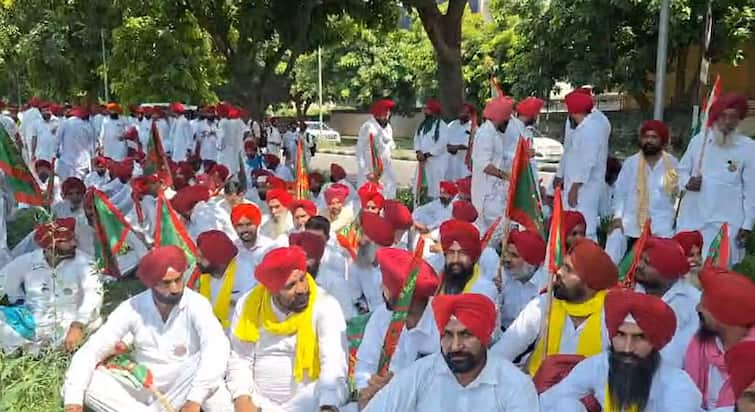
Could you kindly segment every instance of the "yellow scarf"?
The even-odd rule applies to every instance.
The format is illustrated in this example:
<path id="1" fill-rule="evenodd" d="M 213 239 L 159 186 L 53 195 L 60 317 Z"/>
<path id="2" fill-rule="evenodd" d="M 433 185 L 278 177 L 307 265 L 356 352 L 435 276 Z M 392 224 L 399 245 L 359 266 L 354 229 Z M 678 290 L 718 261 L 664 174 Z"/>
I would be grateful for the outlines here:
<path id="1" fill-rule="evenodd" d="M 575 304 L 558 299 L 553 299 L 548 322 L 548 344 L 546 356 L 560 353 L 561 336 L 567 316 L 586 318 L 584 328 L 578 339 L 577 350 L 576 354 L 588 357 L 600 353 L 603 347 L 602 342 L 601 323 L 604 302 L 607 291 L 598 291 L 595 296 L 586 302 Z M 534 376 L 544 359 L 543 352 L 544 341 L 540 339 L 530 360 L 529 368 L 530 376 Z"/>
<path id="2" fill-rule="evenodd" d="M 272 306 L 272 294 L 261 284 L 256 286 L 251 292 L 245 303 L 243 311 L 234 331 L 235 336 L 243 342 L 257 342 L 260 336 L 259 329 L 260 324 L 268 333 L 276 335 L 289 336 L 296 333 L 296 349 L 294 365 L 294 376 L 297 382 L 301 382 L 304 377 L 304 369 L 308 370 L 309 379 L 314 381 L 318 378 L 320 371 L 319 349 L 317 341 L 317 336 L 312 319 L 317 289 L 316 283 L 309 273 L 306 277 L 310 292 L 307 308 L 302 312 L 293 314 L 281 322 L 277 321 Z"/>
<path id="3" fill-rule="evenodd" d="M 229 315 L 231 307 L 231 297 L 235 280 L 237 262 L 236 258 L 231 260 L 224 274 L 224 280 L 216 300 L 213 306 L 213 311 L 215 315 L 221 323 L 223 328 L 227 329 L 230 325 Z M 199 293 L 204 296 L 212 303 L 211 282 L 211 275 L 207 274 L 202 274 L 200 278 Z"/>
<path id="4" fill-rule="evenodd" d="M 640 151 L 639 156 L 639 161 L 637 173 L 637 197 L 638 201 L 637 210 L 637 223 L 641 229 L 648 217 L 649 203 L 649 195 L 647 181 L 648 172 L 647 171 L 647 162 L 644 155 Z M 678 174 L 671 161 L 671 156 L 664 151 L 662 154 L 662 158 L 664 169 L 663 187 L 668 196 L 675 198 L 678 194 Z"/>
<path id="5" fill-rule="evenodd" d="M 624 409 L 620 410 L 612 405 L 610 390 L 607 383 L 605 391 L 604 405 L 603 411 L 608 412 L 639 412 L 639 409 L 637 405 L 633 405 L 628 409 Z"/>
<path id="6" fill-rule="evenodd" d="M 480 274 L 479 264 L 476 264 L 473 269 L 473 274 L 471 278 L 467 282 L 461 294 L 471 293 L 471 289 L 476 283 L 479 280 Z M 446 294 L 445 288 L 445 283 L 444 281 L 440 288 L 440 295 Z"/>

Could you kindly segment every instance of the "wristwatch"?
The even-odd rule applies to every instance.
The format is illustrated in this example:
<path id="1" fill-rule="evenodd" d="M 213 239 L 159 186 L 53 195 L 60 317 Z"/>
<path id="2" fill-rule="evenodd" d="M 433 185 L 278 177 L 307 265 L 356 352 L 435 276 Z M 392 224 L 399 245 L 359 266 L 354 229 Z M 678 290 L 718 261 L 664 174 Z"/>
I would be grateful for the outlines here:
<path id="1" fill-rule="evenodd" d="M 339 409 L 336 407 L 332 405 L 324 405 L 320 407 L 320 411 L 323 412 L 321 411 L 339 412 Z"/>

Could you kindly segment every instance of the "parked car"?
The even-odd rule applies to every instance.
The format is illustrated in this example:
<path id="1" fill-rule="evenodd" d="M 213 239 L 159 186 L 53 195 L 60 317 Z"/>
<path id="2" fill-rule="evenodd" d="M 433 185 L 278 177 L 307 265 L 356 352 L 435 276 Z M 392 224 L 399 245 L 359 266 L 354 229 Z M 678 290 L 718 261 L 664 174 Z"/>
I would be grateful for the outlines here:
<path id="1" fill-rule="evenodd" d="M 533 144 L 535 151 L 535 158 L 537 165 L 539 177 L 543 186 L 550 187 L 554 176 L 558 169 L 560 161 L 563 155 L 564 148 L 560 142 L 552 138 L 541 136 L 536 136 L 533 140 Z"/>
<path id="2" fill-rule="evenodd" d="M 341 142 L 341 137 L 339 132 L 333 129 L 323 122 L 315 121 L 306 121 L 305 123 L 307 126 L 307 133 L 311 136 L 315 138 L 314 142 L 332 142 L 337 144 Z"/>

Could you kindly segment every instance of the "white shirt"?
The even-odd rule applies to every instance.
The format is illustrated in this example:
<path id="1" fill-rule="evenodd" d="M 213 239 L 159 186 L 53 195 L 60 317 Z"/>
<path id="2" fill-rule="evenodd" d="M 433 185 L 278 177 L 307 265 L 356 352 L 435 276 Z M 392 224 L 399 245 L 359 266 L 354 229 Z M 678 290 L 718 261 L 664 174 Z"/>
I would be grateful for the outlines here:
<path id="1" fill-rule="evenodd" d="M 172 144 L 172 161 L 177 162 L 186 160 L 188 152 L 195 150 L 194 143 L 194 139 L 193 130 L 188 120 L 182 115 L 172 119 L 170 130 L 170 141 Z"/>
<path id="2" fill-rule="evenodd" d="M 360 296 L 364 295 L 367 304 L 370 312 L 374 311 L 378 308 L 385 305 L 382 292 L 382 274 L 378 266 L 371 266 L 365 267 L 352 261 L 349 268 L 350 277 L 349 284 L 351 285 L 352 295 L 358 300 Z"/>
<path id="3" fill-rule="evenodd" d="M 565 148 L 562 159 L 564 184 L 565 190 L 569 189 L 572 183 L 597 184 L 605 181 L 605 174 L 608 151 L 608 142 L 611 130 L 610 124 L 605 122 L 597 113 L 590 113 L 573 131 L 571 135 L 571 144 Z"/>
<path id="4" fill-rule="evenodd" d="M 524 281 L 515 279 L 503 268 L 504 277 L 503 281 L 502 296 L 503 304 L 501 308 L 501 318 L 502 326 L 507 327 L 513 322 L 530 301 L 531 301 L 539 295 L 539 287 L 534 281 L 534 277 Z"/>
<path id="5" fill-rule="evenodd" d="M 285 336 L 271 334 L 262 327 L 259 328 L 259 340 L 255 342 L 242 342 L 233 334 L 249 296 L 249 292 L 237 303 L 233 317 L 230 339 L 232 351 L 226 380 L 233 399 L 246 395 L 278 405 L 284 404 L 296 396 L 298 391 L 311 383 L 306 371 L 303 382 L 296 382 L 293 373 L 293 369 L 297 340 L 296 334 Z M 309 291 L 316 294 L 312 317 L 318 344 L 320 359 L 320 373 L 317 382 L 318 405 L 341 405 L 346 401 L 347 395 L 346 375 L 347 371 L 346 338 L 346 325 L 337 302 L 319 287 L 314 291 Z M 281 321 L 289 317 L 272 304 L 273 311 L 277 319 Z M 254 403 L 260 405 L 259 400 Z"/>
<path id="6" fill-rule="evenodd" d="M 258 283 L 257 282 L 253 275 L 240 271 L 237 257 L 233 257 L 236 259 L 237 263 L 231 294 L 231 313 L 237 302 Z M 210 276 L 211 296 L 211 300 L 213 308 L 218 298 L 218 296 L 228 274 L 226 273 L 223 277 L 219 278 Z"/>
<path id="7" fill-rule="evenodd" d="M 102 188 L 112 180 L 107 170 L 101 175 L 96 171 L 93 170 L 87 174 L 87 175 L 84 179 L 84 183 L 87 188 L 92 187 L 102 190 Z"/>
<path id="8" fill-rule="evenodd" d="M 575 366 L 566 378 L 558 384 L 541 394 L 541 412 L 555 412 L 580 411 L 585 410 L 579 401 L 585 395 L 593 394 L 600 404 L 604 407 L 609 365 L 607 351 L 584 360 Z M 701 407 L 702 397 L 689 376 L 679 368 L 671 367 L 661 362 L 653 377 L 648 400 L 643 412 L 665 412 L 669 411 L 690 412 L 702 411 Z"/>
<path id="9" fill-rule="evenodd" d="M 448 180 L 455 181 L 467 176 L 471 173 L 464 162 L 467 154 L 467 149 L 459 150 L 456 154 L 448 154 L 448 166 L 445 178 Z M 468 121 L 462 125 L 458 119 L 448 123 L 447 132 L 448 139 L 447 144 L 452 145 L 460 145 L 469 146 L 469 142 L 472 122 Z"/>
<path id="10" fill-rule="evenodd" d="M 18 127 L 14 119 L 8 115 L 3 112 L 0 116 L 0 123 L 5 129 L 9 136 L 10 136 L 13 140 L 18 132 Z"/>
<path id="11" fill-rule="evenodd" d="M 440 351 L 440 338 L 429 301 L 424 312 L 416 326 L 410 330 L 404 326 L 399 337 L 394 354 L 390 361 L 389 370 L 395 374 L 409 367 L 418 359 Z M 362 340 L 356 355 L 355 377 L 356 389 L 367 388 L 370 377 L 378 372 L 379 363 L 386 332 L 392 320 L 393 313 L 383 305 L 373 311 L 366 325 Z"/>
<path id="12" fill-rule="evenodd" d="M 367 121 L 361 127 L 359 131 L 355 153 L 359 176 L 365 176 L 372 171 L 372 167 L 370 141 L 369 137 L 372 135 L 377 149 L 376 155 L 383 161 L 384 165 L 391 160 L 391 151 L 397 147 L 394 141 L 392 127 L 388 123 L 384 128 L 375 120 L 374 116 L 370 115 Z"/>
<path id="13" fill-rule="evenodd" d="M 367 405 L 365 412 L 425 412 L 454 411 L 519 412 L 531 412 L 539 410 L 537 394 L 531 379 L 509 362 L 488 354 L 486 364 L 475 380 L 465 387 L 460 385 L 448 367 L 441 353 L 435 353 L 417 361 L 411 366 L 393 377 L 387 386 L 383 387 Z"/>
<path id="14" fill-rule="evenodd" d="M 14 303 L 22 299 L 32 313 L 36 323 L 36 340 L 41 341 L 50 339 L 54 341 L 62 340 L 71 322 L 79 322 L 86 326 L 99 318 L 99 312 L 102 302 L 102 291 L 100 277 L 94 270 L 94 263 L 91 257 L 78 250 L 73 258 L 62 260 L 54 270 L 48 264 L 41 248 L 17 257 L 0 270 L 0 280 L 5 280 L 0 286 L 0 296 L 7 295 L 9 302 Z"/>
<path id="15" fill-rule="evenodd" d="M 237 173 L 239 169 L 239 153 L 243 154 L 243 143 L 244 131 L 246 127 L 242 119 L 221 119 L 218 123 L 218 147 L 219 151 L 218 156 L 218 162 L 228 167 L 231 173 Z"/>
<path id="16" fill-rule="evenodd" d="M 121 118 L 113 119 L 109 117 L 103 120 L 101 128 L 99 132 L 99 143 L 102 147 L 104 156 L 112 159 L 116 161 L 121 161 L 126 157 L 127 151 L 127 147 L 124 138 L 127 126 L 127 122 Z"/>
<path id="17" fill-rule="evenodd" d="M 320 261 L 316 282 L 320 286 L 336 299 L 341 307 L 345 319 L 348 320 L 355 316 L 356 312 L 354 304 L 355 299 L 352 295 L 349 283 L 350 278 L 348 261 L 341 252 L 338 245 L 329 241 L 326 245 L 323 255 Z"/>
<path id="18" fill-rule="evenodd" d="M 444 222 L 452 218 L 452 202 L 445 206 L 441 203 L 440 199 L 436 199 L 415 209 L 412 213 L 413 220 L 427 226 L 430 231 L 438 227 Z"/>
<path id="19" fill-rule="evenodd" d="M 50 123 L 42 119 L 35 123 L 33 130 L 33 135 L 36 136 L 36 150 L 35 155 L 37 159 L 42 159 L 50 161 L 56 156 L 56 152 L 58 145 Z"/>
<path id="20" fill-rule="evenodd" d="M 713 140 L 711 131 L 706 145 L 702 165 L 703 182 L 699 192 L 687 191 L 683 199 L 679 215 L 678 230 L 698 230 L 707 223 L 728 222 L 730 226 L 737 228 L 751 229 L 755 223 L 755 142 L 743 135 L 734 136 L 731 144 L 726 147 L 720 147 Z M 680 185 L 686 185 L 690 177 L 695 176 L 704 138 L 697 134 L 690 142 L 679 166 L 679 177 Z"/>
<path id="21" fill-rule="evenodd" d="M 494 124 L 486 120 L 477 130 L 474 139 L 472 157 L 473 164 L 472 181 L 472 202 L 479 213 L 483 214 L 485 201 L 493 199 L 505 200 L 507 187 L 507 182 L 482 172 L 489 164 L 501 170 L 508 170 L 510 163 L 505 160 L 507 156 L 505 152 L 506 147 L 512 144 L 506 142 L 507 136 L 497 130 Z M 499 213 L 503 213 L 503 207 Z"/>
<path id="22" fill-rule="evenodd" d="M 218 157 L 218 148 L 219 144 L 218 137 L 219 132 L 218 127 L 218 123 L 213 121 L 212 124 L 206 120 L 202 120 L 197 123 L 196 132 L 196 136 L 200 143 L 199 155 L 202 160 L 208 160 L 217 161 Z"/>
<path id="23" fill-rule="evenodd" d="M 658 159 L 653 167 L 647 163 L 646 172 L 646 183 L 648 198 L 648 216 L 651 220 L 651 232 L 657 236 L 669 238 L 674 235 L 675 205 L 675 198 L 670 196 L 665 190 L 664 185 L 666 170 L 664 157 L 669 156 L 670 163 L 673 169 L 678 169 L 677 159 L 669 154 L 664 153 L 662 158 Z M 639 238 L 644 222 L 637 222 L 637 211 L 639 206 L 637 177 L 641 153 L 636 153 L 625 160 L 614 187 L 614 219 L 622 219 L 624 234 L 630 237 Z"/>
<path id="24" fill-rule="evenodd" d="M 541 295 L 529 302 L 510 326 L 503 333 L 500 340 L 492 347 L 491 352 L 508 360 L 513 360 L 526 351 L 528 347 L 538 339 L 541 329 L 543 320 L 546 315 L 546 295 Z M 586 322 L 582 322 L 576 329 L 571 318 L 567 315 L 564 323 L 559 350 L 559 354 L 576 354 L 579 337 L 584 330 Z M 605 322 L 605 315 L 601 312 L 601 334 L 602 346 L 607 349 L 610 345 L 610 339 Z"/>
<path id="25" fill-rule="evenodd" d="M 66 374 L 62 391 L 65 404 L 81 405 L 88 385 L 96 366 L 113 352 L 115 345 L 129 334 L 133 336 L 134 351 L 130 354 L 133 360 L 148 367 L 153 372 L 155 388 L 164 393 L 170 390 L 179 376 L 188 368 L 196 370 L 190 390 L 186 400 L 201 403 L 221 384 L 225 373 L 229 355 L 229 344 L 207 300 L 196 292 L 185 288 L 182 299 L 171 311 L 165 322 L 159 313 L 153 299 L 151 290 L 147 290 L 121 303 L 109 317 L 107 321 L 84 345 L 74 356 Z"/>
<path id="26" fill-rule="evenodd" d="M 60 153 L 60 161 L 71 166 L 76 166 L 88 168 L 90 164 L 92 155 L 95 151 L 96 141 L 94 130 L 89 123 L 77 117 L 70 117 L 64 121 L 58 128 L 57 133 L 57 139 L 59 146 L 58 153 Z"/>
<path id="27" fill-rule="evenodd" d="M 277 243 L 266 237 L 258 234 L 255 245 L 251 248 L 246 248 L 240 240 L 233 241 L 238 249 L 238 253 L 236 257 L 237 261 L 237 274 L 242 274 L 248 278 L 250 289 L 257 284 L 254 274 L 256 268 L 266 253 L 270 250 L 284 245 Z"/>

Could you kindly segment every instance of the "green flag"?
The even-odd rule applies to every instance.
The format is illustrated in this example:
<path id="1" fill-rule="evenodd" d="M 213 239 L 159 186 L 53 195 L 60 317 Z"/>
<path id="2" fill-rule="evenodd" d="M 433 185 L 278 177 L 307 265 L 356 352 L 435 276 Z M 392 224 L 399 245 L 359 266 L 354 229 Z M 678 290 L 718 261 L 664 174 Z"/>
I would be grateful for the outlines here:
<path id="1" fill-rule="evenodd" d="M 530 166 L 529 145 L 528 140 L 520 136 L 516 149 L 509 184 L 508 202 L 506 210 L 508 216 L 511 220 L 523 225 L 526 229 L 540 234 L 541 238 L 546 238 L 542 208 L 539 198 L 539 186 L 537 182 Z"/>
<path id="2" fill-rule="evenodd" d="M 8 186 L 8 190 L 12 191 L 17 202 L 23 203 L 33 206 L 42 206 L 44 203 L 44 197 L 36 179 L 27 166 L 23 159 L 19 150 L 8 134 L 4 127 L 0 126 L 0 168 L 3 172 Z"/>
<path id="3" fill-rule="evenodd" d="M 121 274 L 115 257 L 128 251 L 128 246 L 126 242 L 127 237 L 132 228 L 120 210 L 115 206 L 111 202 L 105 193 L 92 188 L 92 200 L 94 211 L 94 222 L 95 234 L 97 238 L 95 242 L 95 254 L 96 260 L 101 266 L 101 268 L 105 273 L 115 277 L 120 277 Z"/>
<path id="4" fill-rule="evenodd" d="M 184 274 L 185 285 L 191 289 L 196 288 L 200 273 L 198 265 L 198 251 L 196 246 L 186 230 L 177 213 L 166 198 L 164 192 L 160 192 L 158 196 L 156 209 L 157 214 L 154 237 L 156 247 L 161 246 L 174 245 L 180 247 L 186 255 L 188 263 L 188 267 Z"/>

